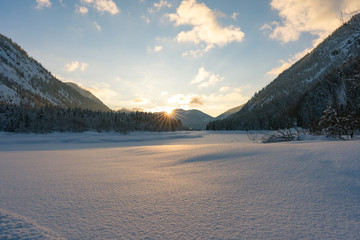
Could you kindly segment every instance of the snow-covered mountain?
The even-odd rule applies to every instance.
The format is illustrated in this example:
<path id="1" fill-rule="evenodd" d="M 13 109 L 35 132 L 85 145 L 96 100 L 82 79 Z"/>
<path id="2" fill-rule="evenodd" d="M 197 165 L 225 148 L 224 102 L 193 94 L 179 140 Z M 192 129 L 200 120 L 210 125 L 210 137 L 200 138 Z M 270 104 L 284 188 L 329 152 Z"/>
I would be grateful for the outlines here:
<path id="1" fill-rule="evenodd" d="M 338 29 L 313 50 L 297 62 L 287 70 L 282 73 L 271 83 L 253 96 L 240 111 L 223 120 L 213 122 L 208 125 L 208 129 L 271 129 L 284 128 L 296 124 L 299 126 L 307 128 L 312 124 L 319 121 L 322 113 L 329 104 L 341 108 L 351 107 L 353 111 L 360 106 L 360 100 L 356 91 L 360 91 L 359 84 L 360 81 L 357 67 L 360 61 L 360 13 Z"/>
<path id="2" fill-rule="evenodd" d="M 19 105 L 22 104 L 28 104 L 34 106 L 42 106 L 49 105 L 67 108 L 78 108 L 105 111 L 111 110 L 98 99 L 89 92 L 80 88 L 74 84 L 65 84 L 57 79 L 37 61 L 30 57 L 22 48 L 7 37 L 0 34 L 0 102 Z"/>
<path id="3" fill-rule="evenodd" d="M 182 125 L 186 128 L 196 130 L 205 130 L 206 126 L 209 122 L 214 120 L 215 119 L 211 116 L 198 110 L 192 109 L 193 110 L 174 109 L 172 115 L 177 119 L 181 120 Z"/>

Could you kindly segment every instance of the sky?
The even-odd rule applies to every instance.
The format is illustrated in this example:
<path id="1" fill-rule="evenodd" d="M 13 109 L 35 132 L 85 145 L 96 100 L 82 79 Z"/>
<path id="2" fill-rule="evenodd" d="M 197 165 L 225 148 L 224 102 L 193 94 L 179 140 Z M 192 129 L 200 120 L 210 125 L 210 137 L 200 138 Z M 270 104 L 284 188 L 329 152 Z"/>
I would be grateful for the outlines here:
<path id="1" fill-rule="evenodd" d="M 66 82 L 73 82 L 90 91 L 112 109 L 136 109 L 148 111 L 168 111 L 175 108 L 198 109 L 214 117 L 245 102 L 318 44 L 350 17 L 352 12 L 360 9 L 360 0 L 154 0 L 0 0 L 0 33 L 9 37 L 26 51 L 60 80 Z"/>

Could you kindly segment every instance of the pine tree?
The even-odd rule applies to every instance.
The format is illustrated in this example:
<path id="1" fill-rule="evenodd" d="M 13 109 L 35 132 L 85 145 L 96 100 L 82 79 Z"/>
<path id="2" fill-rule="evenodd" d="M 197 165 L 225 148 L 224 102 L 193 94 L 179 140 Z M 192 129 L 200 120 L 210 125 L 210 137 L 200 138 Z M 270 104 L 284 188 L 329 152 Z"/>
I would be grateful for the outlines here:
<path id="1" fill-rule="evenodd" d="M 323 134 L 324 134 L 328 137 L 342 138 L 343 131 L 343 127 L 341 124 L 340 119 L 338 116 L 338 110 L 331 105 L 328 105 L 326 109 L 323 112 L 323 114 L 319 123 L 319 126 Z"/>

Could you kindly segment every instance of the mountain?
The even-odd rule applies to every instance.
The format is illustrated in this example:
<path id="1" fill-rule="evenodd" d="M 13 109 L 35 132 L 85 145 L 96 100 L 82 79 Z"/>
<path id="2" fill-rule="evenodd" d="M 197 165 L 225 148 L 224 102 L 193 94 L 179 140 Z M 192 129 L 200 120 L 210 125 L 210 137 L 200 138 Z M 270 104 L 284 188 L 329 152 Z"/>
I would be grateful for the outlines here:
<path id="1" fill-rule="evenodd" d="M 77 108 L 104 111 L 110 111 L 110 109 L 98 99 L 89 92 L 80 88 L 74 84 L 67 84 L 62 82 L 57 79 L 37 61 L 29 56 L 21 47 L 5 36 L 0 34 L 0 102 L 17 105 L 24 104 L 28 104 L 37 107 L 46 106 L 56 106 L 66 108 Z"/>
<path id="2" fill-rule="evenodd" d="M 360 14 L 353 16 L 351 20 L 339 28 L 313 50 L 281 74 L 267 86 L 253 96 L 240 111 L 223 120 L 214 121 L 208 124 L 207 129 L 276 129 L 289 127 L 295 125 L 306 128 L 320 121 L 322 113 L 328 105 L 332 105 L 340 109 L 351 108 L 354 112 L 360 105 L 359 90 L 359 71 L 358 67 L 360 60 Z"/>
<path id="3" fill-rule="evenodd" d="M 65 83 L 74 89 L 84 97 L 89 99 L 98 104 L 99 105 L 104 105 L 104 104 L 101 100 L 96 97 L 89 91 L 72 82 L 67 82 Z"/>
<path id="4" fill-rule="evenodd" d="M 242 105 L 232 108 L 226 111 L 215 118 L 216 120 L 220 120 L 224 119 L 233 114 L 239 111 L 243 108 L 245 104 L 242 104 Z"/>
<path id="5" fill-rule="evenodd" d="M 206 126 L 209 122 L 214 120 L 214 118 L 209 115 L 202 112 L 198 110 L 193 109 L 191 110 L 176 109 L 172 111 L 172 115 L 177 119 L 181 120 L 182 125 L 186 128 L 194 130 L 205 130 Z"/>

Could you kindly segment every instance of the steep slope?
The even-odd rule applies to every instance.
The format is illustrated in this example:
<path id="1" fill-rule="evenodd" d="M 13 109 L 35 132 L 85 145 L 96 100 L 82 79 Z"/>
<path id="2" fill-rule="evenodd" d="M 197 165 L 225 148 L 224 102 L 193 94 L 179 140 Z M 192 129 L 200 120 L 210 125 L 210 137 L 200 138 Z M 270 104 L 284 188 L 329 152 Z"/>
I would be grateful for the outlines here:
<path id="1" fill-rule="evenodd" d="M 214 118 L 209 115 L 202 112 L 198 110 L 192 109 L 193 110 L 174 109 L 172 115 L 177 119 L 181 120 L 182 125 L 186 128 L 192 129 L 195 130 L 205 130 L 206 126 L 209 122 L 214 120 Z"/>
<path id="2" fill-rule="evenodd" d="M 245 104 L 242 104 L 242 105 L 232 108 L 226 111 L 215 118 L 217 120 L 221 120 L 226 118 L 233 114 L 238 112 L 243 108 Z"/>
<path id="3" fill-rule="evenodd" d="M 299 126 L 307 128 L 311 124 L 318 121 L 322 112 L 328 104 L 335 104 L 341 107 L 346 107 L 347 102 L 355 102 L 359 100 L 349 99 L 355 95 L 349 93 L 353 85 L 347 83 L 342 80 L 337 73 L 359 61 L 360 51 L 360 15 L 358 14 L 347 23 L 338 29 L 311 52 L 305 56 L 288 69 L 282 73 L 272 82 L 266 87 L 253 96 L 240 111 L 224 120 L 210 123 L 207 127 L 209 129 L 273 129 L 284 128 L 296 124 Z M 356 70 L 353 76 L 347 76 L 357 82 L 359 81 L 355 78 Z"/>
<path id="4" fill-rule="evenodd" d="M 57 79 L 39 63 L 28 55 L 21 47 L 8 38 L 0 34 L 0 102 L 19 105 L 22 104 L 29 104 L 33 106 L 42 106 L 49 105 L 67 108 L 77 108 L 105 111 L 111 110 L 95 97 L 91 94 L 87 96 L 70 86 L 62 82 Z"/>
<path id="5" fill-rule="evenodd" d="M 91 100 L 100 105 L 104 105 L 104 104 L 101 100 L 96 97 L 89 91 L 72 82 L 66 82 L 66 84 L 74 89 L 78 92 L 83 96 Z"/>

